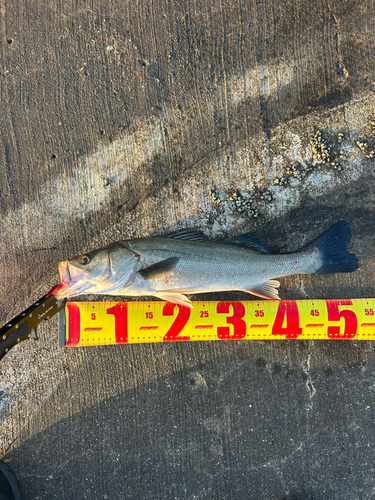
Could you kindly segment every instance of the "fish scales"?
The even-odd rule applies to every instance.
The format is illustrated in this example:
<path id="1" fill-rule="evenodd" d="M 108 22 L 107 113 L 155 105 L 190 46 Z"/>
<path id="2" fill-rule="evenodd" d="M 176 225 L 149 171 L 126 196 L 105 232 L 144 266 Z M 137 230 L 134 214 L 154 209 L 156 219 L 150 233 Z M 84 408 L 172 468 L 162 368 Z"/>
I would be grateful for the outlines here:
<path id="1" fill-rule="evenodd" d="M 175 255 L 181 258 L 174 269 L 168 274 L 168 279 L 162 278 L 149 281 L 147 288 L 151 293 L 160 290 L 167 290 L 171 287 L 204 291 L 220 291 L 232 289 L 240 290 L 245 289 L 251 290 L 252 285 L 262 283 L 268 279 L 308 272 L 313 272 L 321 266 L 321 260 L 317 254 L 301 254 L 297 252 L 288 254 L 264 254 L 230 244 L 218 244 L 173 240 L 158 238 L 144 238 L 137 240 L 128 241 L 128 247 L 141 255 L 140 263 L 147 267 L 155 262 L 155 258 L 163 260 Z M 141 277 L 129 286 L 127 293 L 132 295 L 137 294 L 145 284 Z"/>
<path id="2" fill-rule="evenodd" d="M 59 267 L 62 286 L 55 296 L 60 299 L 86 294 L 100 294 L 128 296 L 152 296 L 186 306 L 192 307 L 186 293 L 196 293 L 241 290 L 263 298 L 278 299 L 278 291 L 279 283 L 275 278 L 298 274 L 328 273 L 337 272 L 351 272 L 358 268 L 357 258 L 346 250 L 351 237 L 348 221 L 339 221 L 312 242 L 298 251 L 290 253 L 265 253 L 268 247 L 254 235 L 250 233 L 236 237 L 226 242 L 199 241 L 201 237 L 200 233 L 187 230 L 164 237 L 148 237 L 118 242 L 86 254 L 59 263 Z"/>

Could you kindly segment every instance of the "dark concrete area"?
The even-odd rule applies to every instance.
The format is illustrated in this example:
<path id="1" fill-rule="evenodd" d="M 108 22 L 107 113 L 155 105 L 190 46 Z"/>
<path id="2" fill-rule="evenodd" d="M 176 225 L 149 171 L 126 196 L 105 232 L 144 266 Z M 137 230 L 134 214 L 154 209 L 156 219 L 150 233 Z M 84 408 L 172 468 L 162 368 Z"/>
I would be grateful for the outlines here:
<path id="1" fill-rule="evenodd" d="M 71 381 L 69 374 L 33 418 L 43 422 L 52 411 L 57 421 L 29 438 L 7 456 L 20 475 L 22 486 L 28 498 L 142 498 L 146 499 L 235 498 L 294 498 L 315 499 L 370 498 L 374 489 L 374 423 L 373 400 L 375 388 L 373 350 L 366 346 L 366 353 L 356 344 L 340 344 L 336 350 L 330 342 L 313 344 L 302 341 L 293 343 L 282 342 L 213 344 L 92 348 L 77 371 L 81 381 Z M 86 376 L 90 378 L 91 388 L 100 389 L 102 401 L 62 419 L 62 405 L 72 406 L 70 398 L 79 392 L 79 386 L 87 384 Z M 116 395 L 105 394 L 106 388 L 131 374 L 133 382 L 122 380 L 123 390 Z M 145 382 L 151 366 L 156 378 Z M 160 367 L 167 364 L 171 373 L 166 374 Z M 39 425 L 30 421 L 30 427 Z"/>
<path id="2" fill-rule="evenodd" d="M 3 325 L 58 282 L 58 261 L 118 240 L 192 227 L 203 230 L 213 240 L 254 230 L 274 248 L 285 252 L 302 247 L 339 219 L 348 219 L 352 230 L 350 250 L 358 256 L 361 268 L 351 275 L 297 276 L 281 280 L 280 295 L 284 299 L 374 297 L 374 229 L 375 93 L 374 1 L 370 0 L 297 0 L 171 1 L 15 2 L 0 1 L 0 318 Z M 368 500 L 375 498 L 374 470 L 375 364 L 373 342 L 318 341 L 216 342 L 61 349 L 57 345 L 57 318 L 42 326 L 40 342 L 22 342 L 3 359 L 0 366 L 0 455 L 19 477 L 25 500 L 126 499 Z M 236 191 L 259 215 L 231 209 L 229 197 Z M 330 160 L 321 163 L 311 143 L 320 131 Z M 213 204 L 213 191 L 222 203 Z"/>

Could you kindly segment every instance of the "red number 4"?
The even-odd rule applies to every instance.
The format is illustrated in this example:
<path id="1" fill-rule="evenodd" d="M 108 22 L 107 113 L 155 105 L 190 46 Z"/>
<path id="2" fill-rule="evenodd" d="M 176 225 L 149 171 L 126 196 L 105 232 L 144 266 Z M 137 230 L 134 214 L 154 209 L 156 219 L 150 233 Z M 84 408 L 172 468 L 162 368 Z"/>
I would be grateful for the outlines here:
<path id="1" fill-rule="evenodd" d="M 272 335 L 285 335 L 285 339 L 294 339 L 298 337 L 298 335 L 302 334 L 302 329 L 299 325 L 299 315 L 298 308 L 296 303 L 291 301 L 292 302 L 280 302 L 278 308 L 274 324 L 272 328 Z M 283 327 L 284 319 L 286 319 L 286 325 L 287 326 Z"/>

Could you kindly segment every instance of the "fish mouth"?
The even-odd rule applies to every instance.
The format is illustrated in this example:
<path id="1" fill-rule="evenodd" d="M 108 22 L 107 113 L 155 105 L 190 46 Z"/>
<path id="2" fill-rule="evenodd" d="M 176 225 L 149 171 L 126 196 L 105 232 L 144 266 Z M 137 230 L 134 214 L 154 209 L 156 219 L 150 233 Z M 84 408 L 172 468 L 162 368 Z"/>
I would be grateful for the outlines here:
<path id="1" fill-rule="evenodd" d="M 83 290 L 82 285 L 84 284 L 80 281 L 82 280 L 84 271 L 70 264 L 69 261 L 61 261 L 58 265 L 60 275 L 61 283 L 61 287 L 55 295 L 58 300 L 60 300 L 74 296 L 79 295 Z"/>

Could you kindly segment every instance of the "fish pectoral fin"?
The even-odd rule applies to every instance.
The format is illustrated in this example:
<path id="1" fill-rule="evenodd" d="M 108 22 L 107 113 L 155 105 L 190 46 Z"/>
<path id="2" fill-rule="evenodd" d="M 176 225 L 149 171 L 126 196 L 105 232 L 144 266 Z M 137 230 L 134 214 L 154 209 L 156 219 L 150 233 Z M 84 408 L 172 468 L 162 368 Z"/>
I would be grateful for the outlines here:
<path id="1" fill-rule="evenodd" d="M 171 257 L 164 260 L 158 262 L 138 271 L 139 275 L 140 273 L 144 279 L 149 280 L 155 279 L 160 277 L 166 274 L 175 268 L 180 259 L 179 257 Z"/>
<path id="2" fill-rule="evenodd" d="M 268 280 L 265 282 L 251 287 L 251 289 L 246 289 L 245 291 L 259 297 L 266 299 L 276 299 L 280 300 L 277 289 L 281 284 L 276 280 Z"/>
<path id="3" fill-rule="evenodd" d="M 190 300 L 185 295 L 177 293 L 172 293 L 163 291 L 163 292 L 158 293 L 160 292 L 154 294 L 154 296 L 163 300 L 183 306 L 185 306 L 193 310 L 193 306 Z"/>

